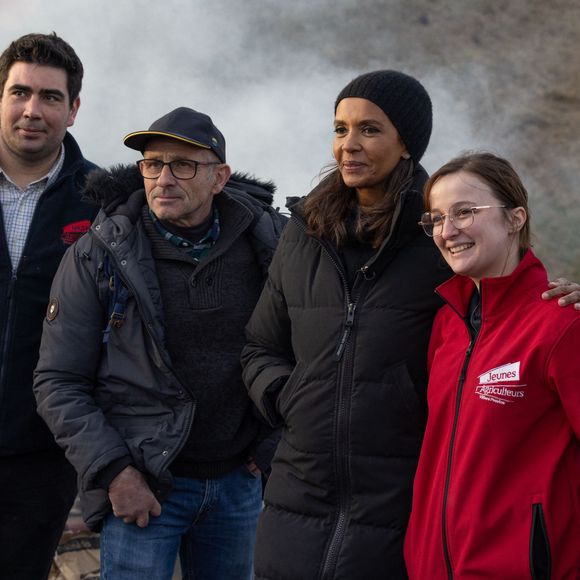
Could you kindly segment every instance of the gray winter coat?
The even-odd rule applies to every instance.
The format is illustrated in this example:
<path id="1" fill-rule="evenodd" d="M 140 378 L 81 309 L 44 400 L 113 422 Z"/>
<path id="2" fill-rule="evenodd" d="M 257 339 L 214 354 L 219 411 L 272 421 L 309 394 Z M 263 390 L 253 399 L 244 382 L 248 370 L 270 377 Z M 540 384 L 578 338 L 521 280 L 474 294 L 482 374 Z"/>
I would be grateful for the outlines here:
<path id="1" fill-rule="evenodd" d="M 194 418 L 196 404 L 173 372 L 164 343 L 164 326 L 159 285 L 148 239 L 140 215 L 145 201 L 144 192 L 140 189 L 113 210 L 101 210 L 89 232 L 66 253 L 54 280 L 35 377 L 34 389 L 39 413 L 46 422 L 78 473 L 83 516 L 90 528 L 97 529 L 110 508 L 106 491 L 98 486 L 98 476 L 104 468 L 129 455 L 134 466 L 145 474 L 158 499 L 163 499 L 171 488 L 172 481 L 168 467 L 184 445 Z M 107 344 L 103 344 L 103 331 L 107 323 L 107 307 L 110 294 L 103 268 L 105 253 L 120 274 L 129 292 L 123 326 L 113 329 Z M 260 223 L 244 203 L 224 192 L 217 196 L 242 216 L 237 231 L 223 231 L 215 251 L 197 269 L 208 268 L 254 221 Z M 261 248 L 263 258 L 271 257 L 276 243 L 275 224 L 271 223 L 270 233 L 263 228 L 253 226 L 257 246 Z"/>

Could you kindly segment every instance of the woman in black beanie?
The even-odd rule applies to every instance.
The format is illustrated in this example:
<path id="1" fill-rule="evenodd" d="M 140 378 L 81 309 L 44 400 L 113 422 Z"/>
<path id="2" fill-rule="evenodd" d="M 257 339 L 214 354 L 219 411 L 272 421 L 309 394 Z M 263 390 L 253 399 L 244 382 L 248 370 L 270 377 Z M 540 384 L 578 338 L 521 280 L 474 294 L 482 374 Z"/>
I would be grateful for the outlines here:
<path id="1" fill-rule="evenodd" d="M 252 399 L 272 424 L 283 424 L 283 434 L 273 463 L 258 531 L 255 559 L 255 578 L 294 580 L 336 579 L 361 580 L 405 578 L 402 545 L 411 505 L 411 489 L 425 423 L 426 351 L 433 316 L 440 305 L 433 291 L 450 273 L 417 225 L 422 209 L 421 189 L 428 176 L 419 163 L 429 141 L 432 124 L 431 100 L 420 82 L 401 72 L 387 70 L 368 73 L 356 78 L 341 91 L 336 102 L 334 153 L 337 165 L 309 195 L 290 208 L 293 218 L 287 225 L 271 267 L 269 280 L 247 329 L 249 342 L 243 353 L 244 376 Z"/>

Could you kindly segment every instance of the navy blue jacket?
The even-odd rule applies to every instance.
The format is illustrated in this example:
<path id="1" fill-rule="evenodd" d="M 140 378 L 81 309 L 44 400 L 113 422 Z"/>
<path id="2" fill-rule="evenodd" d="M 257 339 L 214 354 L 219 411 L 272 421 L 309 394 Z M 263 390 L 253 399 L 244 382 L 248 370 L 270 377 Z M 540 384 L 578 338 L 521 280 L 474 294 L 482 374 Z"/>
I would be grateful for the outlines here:
<path id="1" fill-rule="evenodd" d="M 43 322 L 46 311 L 51 283 L 65 250 L 88 229 L 99 208 L 95 205 L 81 201 L 80 193 L 87 173 L 97 166 L 83 158 L 75 139 L 68 132 L 64 138 L 65 156 L 64 164 L 56 181 L 41 196 L 37 205 L 20 262 L 16 271 L 13 270 L 6 242 L 4 219 L 0 219 L 0 349 L 0 457 L 46 450 L 56 446 L 52 435 L 36 411 L 36 405 L 32 390 L 33 371 L 37 363 Z"/>

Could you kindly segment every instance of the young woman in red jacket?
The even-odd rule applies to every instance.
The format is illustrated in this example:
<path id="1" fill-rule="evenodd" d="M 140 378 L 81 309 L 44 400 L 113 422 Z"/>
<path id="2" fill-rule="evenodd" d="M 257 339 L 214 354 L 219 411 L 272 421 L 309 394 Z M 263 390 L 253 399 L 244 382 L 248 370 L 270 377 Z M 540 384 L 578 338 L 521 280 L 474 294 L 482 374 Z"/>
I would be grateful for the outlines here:
<path id="1" fill-rule="evenodd" d="M 405 543 L 405 558 L 410 578 L 422 580 L 488 578 L 507 580 L 580 578 L 580 360 L 580 315 L 575 311 L 539 297 L 547 284 L 547 273 L 530 248 L 530 232 L 526 190 L 509 162 L 491 154 L 481 153 L 462 156 L 446 164 L 429 179 L 424 190 L 427 211 L 420 222 L 456 275 L 436 290 L 446 303 L 436 316 L 429 349 L 428 423 L 414 486 L 412 514 Z"/>

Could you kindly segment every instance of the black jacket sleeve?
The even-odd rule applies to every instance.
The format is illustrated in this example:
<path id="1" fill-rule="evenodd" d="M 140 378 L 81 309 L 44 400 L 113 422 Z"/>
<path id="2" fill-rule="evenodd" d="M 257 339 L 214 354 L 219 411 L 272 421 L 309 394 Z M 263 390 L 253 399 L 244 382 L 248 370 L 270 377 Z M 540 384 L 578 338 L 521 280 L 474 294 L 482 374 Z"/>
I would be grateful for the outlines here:
<path id="1" fill-rule="evenodd" d="M 292 372 L 295 365 L 291 344 L 291 323 L 285 298 L 281 285 L 281 275 L 286 237 L 283 233 L 269 270 L 269 276 L 253 314 L 246 328 L 247 343 L 242 352 L 243 377 L 251 398 L 261 413 L 271 425 L 279 425 L 281 420 L 276 409 L 276 398 L 281 388 Z"/>

